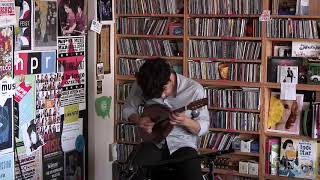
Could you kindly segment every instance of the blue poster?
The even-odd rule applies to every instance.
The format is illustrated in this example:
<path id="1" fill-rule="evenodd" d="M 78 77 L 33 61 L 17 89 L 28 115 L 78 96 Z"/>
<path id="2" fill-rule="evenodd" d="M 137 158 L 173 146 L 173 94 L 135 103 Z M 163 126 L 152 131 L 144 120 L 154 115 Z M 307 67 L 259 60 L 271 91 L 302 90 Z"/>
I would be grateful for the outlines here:
<path id="1" fill-rule="evenodd" d="M 0 108 L 0 153 L 4 153 L 12 151 L 13 143 L 13 134 L 12 127 L 13 129 L 12 110 L 12 98 L 8 98 L 6 102 L 3 107 L 1 105 Z"/>
<path id="2" fill-rule="evenodd" d="M 0 180 L 13 180 L 14 174 L 13 175 L 14 169 L 14 157 L 13 152 L 9 153 L 0 155 Z"/>

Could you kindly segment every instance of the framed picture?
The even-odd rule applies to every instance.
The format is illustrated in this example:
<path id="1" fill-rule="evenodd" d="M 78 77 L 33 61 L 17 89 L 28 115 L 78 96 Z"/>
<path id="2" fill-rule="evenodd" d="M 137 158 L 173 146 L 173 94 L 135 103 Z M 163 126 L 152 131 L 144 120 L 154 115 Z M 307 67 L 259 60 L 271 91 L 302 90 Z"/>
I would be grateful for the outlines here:
<path id="1" fill-rule="evenodd" d="M 113 20 L 112 9 L 112 0 L 98 0 L 98 4 L 97 2 L 98 8 L 97 7 L 98 11 L 98 19 L 101 21 L 108 21 Z"/>
<path id="2" fill-rule="evenodd" d="M 101 33 L 99 34 L 97 34 L 97 63 L 103 63 L 104 74 L 108 74 L 111 73 L 110 68 L 110 25 L 103 25 L 101 29 Z"/>

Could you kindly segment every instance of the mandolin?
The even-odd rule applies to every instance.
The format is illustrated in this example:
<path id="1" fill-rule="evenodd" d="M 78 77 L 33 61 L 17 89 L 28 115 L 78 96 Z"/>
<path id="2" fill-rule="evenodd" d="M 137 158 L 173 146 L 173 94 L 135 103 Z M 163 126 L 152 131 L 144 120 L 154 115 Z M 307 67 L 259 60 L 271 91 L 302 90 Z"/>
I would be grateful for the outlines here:
<path id="1" fill-rule="evenodd" d="M 140 133 L 143 140 L 146 141 L 150 141 L 155 143 L 159 143 L 160 142 L 165 138 L 166 138 L 173 128 L 173 124 L 170 124 L 169 117 L 170 113 L 179 113 L 183 112 L 187 110 L 195 110 L 199 108 L 208 104 L 208 99 L 206 98 L 202 98 L 204 99 L 197 100 L 192 102 L 186 106 L 176 109 L 172 111 L 167 106 L 160 104 L 153 104 L 145 107 L 141 116 L 144 117 L 150 117 L 151 121 L 153 121 L 155 124 L 150 134 L 141 129 Z"/>

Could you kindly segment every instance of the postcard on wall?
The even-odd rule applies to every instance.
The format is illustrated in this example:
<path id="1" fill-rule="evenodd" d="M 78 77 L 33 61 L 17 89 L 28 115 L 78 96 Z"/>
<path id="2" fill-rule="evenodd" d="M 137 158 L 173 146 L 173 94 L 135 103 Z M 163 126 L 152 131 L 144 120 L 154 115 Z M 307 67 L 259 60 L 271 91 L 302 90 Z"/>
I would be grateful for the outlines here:
<path id="1" fill-rule="evenodd" d="M 59 32 L 59 36 L 78 36 L 87 34 L 87 28 L 88 30 L 87 21 L 87 4 L 85 0 L 72 1 L 66 0 L 59 0 L 58 8 L 59 26 L 60 24 Z"/>
<path id="2" fill-rule="evenodd" d="M 3 28 L 0 28 L 0 40 L 1 38 L 0 45 L 0 78 L 1 80 L 5 75 L 12 76 L 12 72 L 13 66 L 12 68 L 13 62 L 13 27 L 7 27 Z"/>
<path id="3" fill-rule="evenodd" d="M 272 92 L 271 95 L 269 109 L 269 115 L 267 123 L 268 123 L 268 131 L 285 133 L 288 134 L 299 134 L 300 130 L 300 121 L 302 113 L 303 100 L 304 96 L 303 94 L 296 94 L 296 100 L 281 100 L 280 97 L 280 93 L 276 92 Z"/>
<path id="4" fill-rule="evenodd" d="M 18 23 L 15 27 L 15 50 L 31 50 L 32 44 L 32 40 L 31 42 L 32 37 L 31 24 L 31 17 L 32 19 L 31 13 L 33 8 L 32 7 L 31 0 L 22 0 L 22 2 L 23 3 L 19 4 L 20 8 Z"/>
<path id="5" fill-rule="evenodd" d="M 14 74 L 17 75 L 35 74 L 50 73 L 55 73 L 56 69 L 56 51 L 38 51 L 36 52 L 17 52 L 15 56 L 14 67 Z"/>
<path id="6" fill-rule="evenodd" d="M 4 154 L 2 154 L 0 156 L 0 180 L 13 180 L 14 178 L 14 153 L 12 152 Z"/>
<path id="7" fill-rule="evenodd" d="M 71 37 L 58 37 L 58 58 L 57 69 L 59 81 L 61 82 L 61 107 L 74 104 L 80 104 L 80 110 L 86 109 L 85 108 L 85 61 L 86 57 L 85 52 L 85 40 L 83 36 L 75 36 Z"/>
<path id="8" fill-rule="evenodd" d="M 22 141 L 19 139 L 17 141 L 17 153 L 18 159 L 15 160 L 21 165 L 21 167 L 22 173 L 21 173 L 20 168 L 19 166 L 15 166 L 15 180 L 22 180 L 21 174 L 23 175 L 23 179 L 33 179 L 42 180 L 42 153 L 41 148 L 36 151 L 34 151 L 29 155 L 26 154 L 26 150 L 24 146 Z"/>
<path id="9" fill-rule="evenodd" d="M 36 0 L 32 2 L 34 2 L 33 21 L 33 39 L 33 49 L 56 49 L 57 35 L 58 28 L 57 17 L 57 1 L 55 0 Z"/>
<path id="10" fill-rule="evenodd" d="M 0 149 L 0 154 L 11 152 L 13 151 L 13 129 L 12 110 L 12 98 L 8 99 L 4 105 L 5 106 L 0 106 Z"/>
<path id="11" fill-rule="evenodd" d="M 111 72 L 110 67 L 110 25 L 103 25 L 100 33 L 101 34 L 97 34 L 97 63 L 103 63 L 104 74 L 108 74 Z"/>
<path id="12" fill-rule="evenodd" d="M 0 0 L 0 10 L 1 8 L 0 15 L 0 27 L 3 27 L 12 26 L 16 24 L 15 4 L 15 0 Z"/>
<path id="13" fill-rule="evenodd" d="M 292 41 L 292 57 L 309 57 L 320 58 L 320 43 L 318 42 L 298 42 L 294 41 L 293 43 Z"/>

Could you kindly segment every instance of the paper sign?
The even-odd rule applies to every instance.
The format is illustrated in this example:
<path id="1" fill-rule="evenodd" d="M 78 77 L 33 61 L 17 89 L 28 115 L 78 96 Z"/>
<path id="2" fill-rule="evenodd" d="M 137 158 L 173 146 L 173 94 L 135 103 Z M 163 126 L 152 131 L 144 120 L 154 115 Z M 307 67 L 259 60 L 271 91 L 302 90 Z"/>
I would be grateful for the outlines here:
<path id="1" fill-rule="evenodd" d="M 90 25 L 90 30 L 94 31 L 100 34 L 102 26 L 102 24 L 95 20 L 92 20 L 91 27 Z"/>
<path id="2" fill-rule="evenodd" d="M 16 23 L 15 5 L 15 0 L 1 0 L 0 3 L 0 27 L 5 27 L 9 26 L 17 24 Z"/>
<path id="3" fill-rule="evenodd" d="M 11 153 L 0 155 L 0 180 L 13 180 L 14 174 L 13 176 L 14 170 L 14 156 L 12 151 Z"/>
<path id="4" fill-rule="evenodd" d="M 77 137 L 82 134 L 83 127 L 82 125 L 83 121 L 82 118 L 80 118 L 76 121 L 68 123 L 64 122 L 63 126 L 63 130 L 61 138 L 61 143 L 63 151 L 66 152 L 73 150 L 77 147 L 75 147 L 76 139 Z"/>
<path id="5" fill-rule="evenodd" d="M 280 99 L 285 100 L 296 100 L 296 84 L 294 83 L 281 83 L 281 90 Z"/>
<path id="6" fill-rule="evenodd" d="M 271 10 L 263 10 L 263 11 L 259 18 L 259 21 L 270 21 L 271 20 L 270 11 Z"/>
<path id="7" fill-rule="evenodd" d="M 0 81 L 1 92 L 0 95 L 0 106 L 3 106 L 7 100 L 7 99 L 12 97 L 15 93 L 15 83 L 11 76 L 6 76 L 1 80 Z"/>

